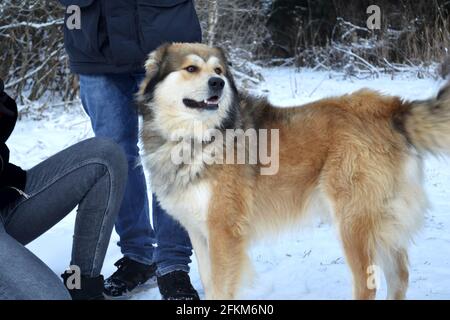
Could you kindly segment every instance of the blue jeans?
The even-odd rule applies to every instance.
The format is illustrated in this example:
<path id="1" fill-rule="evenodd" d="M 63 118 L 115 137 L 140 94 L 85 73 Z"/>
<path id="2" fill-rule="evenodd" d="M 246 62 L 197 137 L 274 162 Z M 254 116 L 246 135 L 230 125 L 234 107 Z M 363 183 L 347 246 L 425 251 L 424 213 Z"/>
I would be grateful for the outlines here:
<path id="1" fill-rule="evenodd" d="M 24 191 L 28 197 L 23 196 L 0 210 L 0 299 L 71 299 L 60 278 L 49 269 L 44 263 L 24 246 L 29 243 L 51 228 L 78 206 L 73 237 L 72 256 L 70 265 L 76 265 L 80 268 L 81 274 L 90 277 L 99 276 L 126 185 L 127 173 L 127 163 L 122 149 L 110 140 L 93 138 L 78 143 L 58 153 L 27 171 L 27 179 Z"/>
<path id="2" fill-rule="evenodd" d="M 123 147 L 128 161 L 128 180 L 123 201 L 115 227 L 120 239 L 119 245 L 124 256 L 141 263 L 148 264 L 157 263 L 157 276 L 161 276 L 176 270 L 189 272 L 189 266 L 192 249 L 188 235 L 184 228 L 160 207 L 155 195 L 153 195 L 152 208 L 154 231 L 151 227 L 149 216 L 149 208 L 146 184 L 143 168 L 140 162 L 138 142 L 139 128 L 137 107 L 134 102 L 134 95 L 138 90 L 139 84 L 145 76 L 143 73 L 125 74 L 80 75 L 80 95 L 83 106 L 90 118 L 96 136 L 110 138 Z"/>

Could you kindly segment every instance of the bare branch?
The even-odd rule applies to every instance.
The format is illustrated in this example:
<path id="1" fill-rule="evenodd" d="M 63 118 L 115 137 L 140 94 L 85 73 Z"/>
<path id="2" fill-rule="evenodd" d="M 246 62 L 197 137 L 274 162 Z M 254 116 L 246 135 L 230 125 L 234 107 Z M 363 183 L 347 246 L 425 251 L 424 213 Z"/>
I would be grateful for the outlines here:
<path id="1" fill-rule="evenodd" d="M 35 29 L 44 28 L 55 25 L 61 25 L 64 23 L 64 19 L 62 18 L 63 19 L 59 19 L 43 23 L 36 23 L 28 22 L 26 21 L 8 25 L 2 26 L 0 27 L 0 31 L 19 27 L 30 27 Z"/>

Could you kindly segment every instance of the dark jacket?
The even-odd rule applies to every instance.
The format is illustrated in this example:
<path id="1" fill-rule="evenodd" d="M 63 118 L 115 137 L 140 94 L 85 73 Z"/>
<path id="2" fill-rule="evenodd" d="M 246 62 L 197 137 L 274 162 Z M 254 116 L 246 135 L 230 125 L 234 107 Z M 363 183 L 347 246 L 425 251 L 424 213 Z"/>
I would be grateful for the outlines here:
<path id="1" fill-rule="evenodd" d="M 123 73 L 144 71 L 143 66 L 146 58 L 149 53 L 165 42 L 201 42 L 201 29 L 192 0 L 59 0 L 67 8 L 71 5 L 80 6 L 81 28 L 70 30 L 67 26 L 67 18 L 72 15 L 66 12 L 66 21 L 64 28 L 65 47 L 70 59 L 70 68 L 73 73 L 84 74 Z"/>
<path id="2" fill-rule="evenodd" d="M 13 130 L 18 116 L 17 107 L 15 101 L 3 92 L 3 83 L 0 78 L 0 209 L 19 198 L 20 194 L 19 190 L 24 190 L 26 181 L 26 172 L 20 168 L 10 163 L 9 162 L 9 150 L 5 143 L 9 137 Z"/>

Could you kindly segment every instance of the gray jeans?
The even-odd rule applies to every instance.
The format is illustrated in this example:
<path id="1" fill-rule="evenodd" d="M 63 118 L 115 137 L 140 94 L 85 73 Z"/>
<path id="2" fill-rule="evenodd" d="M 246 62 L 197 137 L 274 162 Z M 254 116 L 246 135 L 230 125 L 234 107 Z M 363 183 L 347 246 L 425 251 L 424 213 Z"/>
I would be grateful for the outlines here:
<path id="1" fill-rule="evenodd" d="M 61 220 L 78 205 L 73 240 L 71 264 L 79 267 L 83 276 L 99 277 L 115 220 L 122 200 L 127 177 L 127 162 L 122 149 L 112 142 L 105 139 L 94 138 L 79 143 L 62 151 L 27 171 L 27 181 L 25 191 L 29 198 L 23 198 L 0 212 L 0 299 L 71 299 L 61 280 L 55 273 L 24 246 L 44 233 Z"/>

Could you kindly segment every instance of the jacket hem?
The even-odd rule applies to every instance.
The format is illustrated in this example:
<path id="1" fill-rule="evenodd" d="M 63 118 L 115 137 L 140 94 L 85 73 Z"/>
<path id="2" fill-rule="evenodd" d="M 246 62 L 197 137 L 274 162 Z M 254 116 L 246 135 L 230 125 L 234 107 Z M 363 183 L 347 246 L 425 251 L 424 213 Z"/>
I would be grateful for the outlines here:
<path id="1" fill-rule="evenodd" d="M 115 74 L 128 73 L 145 72 L 144 67 L 139 65 L 123 65 L 119 66 L 115 65 L 94 63 L 74 63 L 70 62 L 70 68 L 71 72 L 75 74 Z"/>

